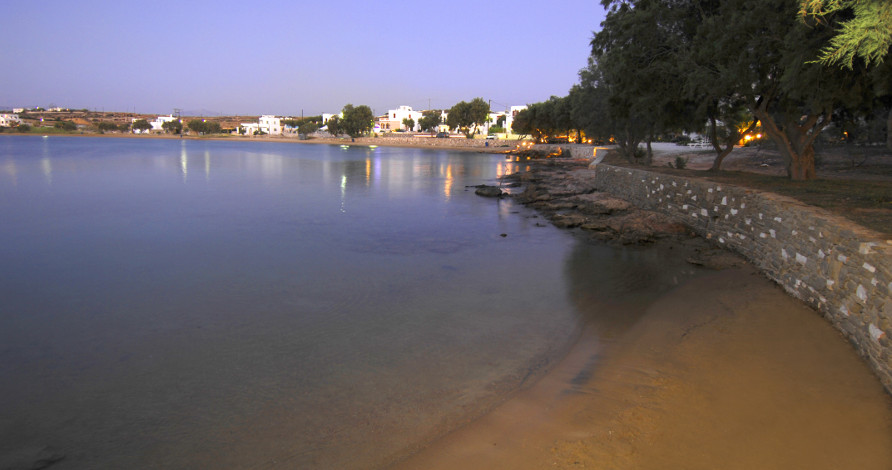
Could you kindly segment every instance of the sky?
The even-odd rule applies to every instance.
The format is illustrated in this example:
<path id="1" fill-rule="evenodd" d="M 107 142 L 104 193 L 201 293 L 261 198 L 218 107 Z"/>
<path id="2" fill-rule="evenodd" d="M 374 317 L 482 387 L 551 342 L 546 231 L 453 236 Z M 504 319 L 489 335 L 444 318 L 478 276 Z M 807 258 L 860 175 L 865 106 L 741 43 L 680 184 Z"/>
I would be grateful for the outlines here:
<path id="1" fill-rule="evenodd" d="M 590 52 L 589 42 L 605 15 L 598 0 L 521 1 L 489 0 L 457 0 L 446 2 L 301 1 L 94 1 L 0 1 L 0 19 L 5 43 L 0 52 L 0 108 L 50 106 L 144 113 L 171 113 L 174 108 L 203 114 L 300 116 L 339 112 L 346 103 L 370 106 L 377 115 L 404 104 L 419 109 L 447 109 L 458 102 L 480 97 L 490 101 L 493 110 L 542 101 L 553 95 L 566 96 Z"/>

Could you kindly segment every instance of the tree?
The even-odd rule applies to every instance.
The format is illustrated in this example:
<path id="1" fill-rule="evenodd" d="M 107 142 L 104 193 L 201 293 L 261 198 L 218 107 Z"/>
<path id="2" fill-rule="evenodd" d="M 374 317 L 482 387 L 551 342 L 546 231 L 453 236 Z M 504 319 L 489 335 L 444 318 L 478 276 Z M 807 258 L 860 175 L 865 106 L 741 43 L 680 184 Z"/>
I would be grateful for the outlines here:
<path id="1" fill-rule="evenodd" d="M 307 120 L 300 124 L 298 128 L 299 134 L 304 134 L 306 135 L 311 134 L 317 131 L 319 127 L 315 122 Z"/>
<path id="2" fill-rule="evenodd" d="M 586 135 L 595 140 L 606 141 L 610 140 L 612 126 L 609 119 L 607 103 L 608 98 L 607 89 L 601 82 L 601 75 L 596 63 L 589 57 L 589 66 L 579 71 L 580 83 L 572 87 L 568 95 L 568 99 L 570 103 L 570 115 L 575 127 L 584 131 Z"/>
<path id="3" fill-rule="evenodd" d="M 327 129 L 329 133 L 333 136 L 338 136 L 343 132 L 340 119 L 338 116 L 333 116 L 328 120 L 327 125 Z"/>
<path id="4" fill-rule="evenodd" d="M 831 120 L 834 113 L 843 108 L 858 108 L 869 96 L 870 78 L 862 66 L 850 71 L 809 63 L 808 57 L 815 57 L 832 34 L 834 23 L 821 27 L 809 27 L 796 19 L 798 2 L 794 0 L 725 0 L 710 14 L 703 18 L 694 47 L 700 55 L 700 60 L 711 67 L 714 86 L 732 89 L 761 123 L 763 130 L 777 146 L 784 159 L 789 177 L 795 180 L 808 180 L 816 177 L 814 142 Z M 765 11 L 776 12 L 771 15 L 763 15 Z"/>
<path id="5" fill-rule="evenodd" d="M 54 127 L 61 129 L 65 131 L 74 131 L 78 128 L 77 127 L 76 123 L 69 121 L 59 121 L 54 124 Z"/>
<path id="6" fill-rule="evenodd" d="M 415 126 L 415 122 L 414 119 L 410 118 L 403 118 L 402 123 L 406 128 L 407 131 L 413 131 Z"/>
<path id="7" fill-rule="evenodd" d="M 352 137 L 359 137 L 370 131 L 373 126 L 374 116 L 370 108 L 366 105 L 362 105 L 355 107 L 351 104 L 347 104 L 343 109 L 343 119 L 340 123 L 343 131 Z"/>
<path id="8" fill-rule="evenodd" d="M 439 110 L 429 110 L 423 112 L 422 116 L 419 120 L 418 123 L 422 131 L 427 131 L 433 133 L 437 131 L 439 126 L 442 122 L 442 112 Z"/>
<path id="9" fill-rule="evenodd" d="M 139 119 L 134 121 L 131 128 L 135 131 L 142 131 L 144 132 L 152 129 L 151 124 L 147 120 L 143 119 Z"/>
<path id="10" fill-rule="evenodd" d="M 651 143 L 658 134 L 684 121 L 689 115 L 684 112 L 685 104 L 683 99 L 684 73 L 679 66 L 679 59 L 684 47 L 684 29 L 679 27 L 683 1 L 671 2 L 656 0 L 602 0 L 602 4 L 610 10 L 600 30 L 591 42 L 593 59 L 589 67 L 596 64 L 600 80 L 599 86 L 605 87 L 607 94 L 606 109 L 613 128 L 612 134 L 629 162 L 650 164 L 652 157 Z M 640 142 L 646 142 L 647 152 L 642 156 L 638 150 Z"/>
<path id="11" fill-rule="evenodd" d="M 201 134 L 211 134 L 218 133 L 222 132 L 222 127 L 218 122 L 208 121 L 200 119 L 194 119 L 187 122 L 187 127 L 193 132 Z"/>
<path id="12" fill-rule="evenodd" d="M 528 135 L 532 135 L 533 130 L 534 130 L 532 121 L 533 113 L 529 106 L 525 109 L 520 110 L 514 118 L 512 125 L 512 132 L 521 136 Z"/>
<path id="13" fill-rule="evenodd" d="M 97 124 L 97 126 L 98 130 L 102 132 L 109 131 L 115 131 L 119 130 L 118 126 L 114 123 L 112 122 L 102 121 Z"/>
<path id="14" fill-rule="evenodd" d="M 480 97 L 473 99 L 470 103 L 462 101 L 455 105 L 448 111 L 447 124 L 451 129 L 456 129 L 465 134 L 466 138 L 471 138 L 480 131 L 478 127 L 487 121 L 490 110 L 488 103 Z"/>
<path id="15" fill-rule="evenodd" d="M 173 120 L 162 123 L 162 127 L 163 130 L 169 133 L 180 134 L 182 131 L 183 126 L 181 120 Z"/>
<path id="16" fill-rule="evenodd" d="M 892 3 L 887 0 L 800 0 L 799 18 L 804 22 L 830 23 L 833 16 L 845 13 L 852 16 L 838 23 L 838 31 L 821 50 L 818 59 L 819 63 L 852 69 L 854 60 L 857 57 L 863 60 L 866 65 L 873 63 L 881 63 L 889 52 L 892 41 Z"/>
<path id="17" fill-rule="evenodd" d="M 200 119 L 195 119 L 188 121 L 187 126 L 191 131 L 201 134 L 206 133 L 207 125 L 206 127 L 206 122 Z"/>

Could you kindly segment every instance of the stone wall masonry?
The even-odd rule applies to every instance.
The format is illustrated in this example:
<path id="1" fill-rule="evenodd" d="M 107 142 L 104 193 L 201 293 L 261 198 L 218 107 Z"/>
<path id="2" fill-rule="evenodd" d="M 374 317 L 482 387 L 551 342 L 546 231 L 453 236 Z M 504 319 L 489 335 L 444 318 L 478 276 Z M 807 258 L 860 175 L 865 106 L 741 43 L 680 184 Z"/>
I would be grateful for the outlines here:
<path id="1" fill-rule="evenodd" d="M 892 241 L 828 212 L 779 195 L 677 176 L 601 164 L 596 166 L 596 187 L 600 190 L 619 196 L 640 207 L 661 212 L 681 220 L 699 234 L 744 256 L 789 293 L 814 307 L 846 335 L 875 371 L 888 391 L 892 393 L 892 259 Z"/>
<path id="2" fill-rule="evenodd" d="M 594 145 L 578 144 L 537 144 L 532 147 L 537 150 L 541 150 L 550 153 L 556 152 L 560 149 L 562 149 L 569 152 L 572 158 L 581 159 L 591 159 L 595 156 L 596 148 Z"/>

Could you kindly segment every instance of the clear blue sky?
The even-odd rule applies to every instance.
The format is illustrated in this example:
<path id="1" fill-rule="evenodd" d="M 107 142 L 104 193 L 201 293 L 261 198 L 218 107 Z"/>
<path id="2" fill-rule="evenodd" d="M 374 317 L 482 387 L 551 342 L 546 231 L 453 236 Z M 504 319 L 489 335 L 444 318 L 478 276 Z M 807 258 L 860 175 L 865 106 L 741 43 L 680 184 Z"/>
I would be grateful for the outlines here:
<path id="1" fill-rule="evenodd" d="M 457 0 L 449 2 L 293 1 L 30 1 L 0 1 L 4 45 L 0 51 L 0 107 L 54 106 L 167 114 L 175 108 L 233 114 L 307 115 L 338 111 L 347 103 L 370 105 L 377 114 L 398 106 L 445 108 L 478 96 L 493 102 L 493 109 L 542 101 L 553 95 L 565 95 L 586 63 L 592 32 L 599 29 L 605 12 L 596 0 L 537 1 Z"/>

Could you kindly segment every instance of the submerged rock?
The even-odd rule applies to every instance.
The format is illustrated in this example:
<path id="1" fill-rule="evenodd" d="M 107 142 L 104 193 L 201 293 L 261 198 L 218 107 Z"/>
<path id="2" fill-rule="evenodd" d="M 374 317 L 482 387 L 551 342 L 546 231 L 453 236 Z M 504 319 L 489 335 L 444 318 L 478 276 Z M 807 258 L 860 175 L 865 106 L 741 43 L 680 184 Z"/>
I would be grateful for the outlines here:
<path id="1" fill-rule="evenodd" d="M 500 188 L 495 186 L 491 186 L 481 185 L 475 190 L 475 194 L 480 196 L 487 197 L 501 197 L 504 193 Z"/>

